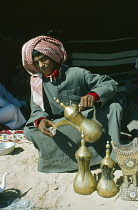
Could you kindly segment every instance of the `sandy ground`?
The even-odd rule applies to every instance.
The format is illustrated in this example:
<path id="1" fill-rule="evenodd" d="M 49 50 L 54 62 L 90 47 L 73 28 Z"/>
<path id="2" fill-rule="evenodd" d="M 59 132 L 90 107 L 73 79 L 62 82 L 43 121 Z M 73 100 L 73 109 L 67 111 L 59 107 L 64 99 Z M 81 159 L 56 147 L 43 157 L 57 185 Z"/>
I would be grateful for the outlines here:
<path id="1" fill-rule="evenodd" d="M 38 158 L 37 151 L 31 143 L 25 143 L 18 143 L 16 144 L 14 152 L 9 155 L 0 156 L 0 183 L 1 183 L 4 172 L 9 172 L 9 175 L 7 175 L 6 183 L 6 187 L 4 192 L 0 194 L 0 209 L 6 209 L 10 210 L 14 209 L 19 209 L 24 210 L 33 209 L 68 210 L 112 210 L 134 210 L 138 209 L 138 201 L 130 201 L 122 200 L 118 191 L 117 195 L 111 198 L 104 198 L 98 195 L 96 190 L 90 195 L 81 195 L 74 192 L 73 185 L 73 181 L 77 172 L 71 173 L 57 173 L 49 174 L 41 173 L 37 171 L 37 162 Z M 115 177 L 115 181 L 121 184 L 122 176 L 122 170 L 116 169 L 114 173 Z M 100 173 L 100 169 L 97 165 L 97 167 L 93 167 L 92 171 L 91 171 L 93 175 L 97 175 Z"/>

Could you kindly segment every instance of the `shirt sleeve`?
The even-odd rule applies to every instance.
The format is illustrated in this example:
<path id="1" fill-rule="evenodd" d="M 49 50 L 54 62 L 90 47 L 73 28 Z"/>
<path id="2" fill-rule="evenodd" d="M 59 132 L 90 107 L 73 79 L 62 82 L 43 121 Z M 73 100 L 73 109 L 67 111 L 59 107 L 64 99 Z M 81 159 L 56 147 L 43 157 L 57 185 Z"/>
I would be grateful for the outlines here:
<path id="1" fill-rule="evenodd" d="M 44 117 L 40 117 L 42 118 L 38 118 L 38 119 L 34 121 L 34 126 L 38 127 L 41 119 L 47 119 Z"/>
<path id="2" fill-rule="evenodd" d="M 92 95 L 94 97 L 95 101 L 99 101 L 100 99 L 98 94 L 94 92 L 91 92 L 85 95 Z"/>

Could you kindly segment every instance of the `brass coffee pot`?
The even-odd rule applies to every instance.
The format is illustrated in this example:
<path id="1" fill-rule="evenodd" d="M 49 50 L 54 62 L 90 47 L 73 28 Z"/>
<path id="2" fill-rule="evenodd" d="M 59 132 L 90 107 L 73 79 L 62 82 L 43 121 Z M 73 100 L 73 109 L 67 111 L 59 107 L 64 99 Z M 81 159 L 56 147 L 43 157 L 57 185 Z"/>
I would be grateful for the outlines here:
<path id="1" fill-rule="evenodd" d="M 110 156 L 110 146 L 109 141 L 107 141 L 106 148 L 106 154 L 105 158 L 102 159 L 100 163 L 101 171 L 102 169 L 102 174 L 100 179 L 97 185 L 97 193 L 101 196 L 107 198 L 115 196 L 117 193 L 117 187 L 114 181 L 113 176 L 113 172 L 115 164 L 115 163 L 111 157 Z"/>
<path id="2" fill-rule="evenodd" d="M 79 194 L 86 195 L 88 195 L 92 193 L 96 188 L 96 182 L 93 175 L 92 174 L 90 170 L 90 160 L 92 156 L 92 154 L 90 150 L 85 146 L 85 142 L 83 130 L 81 136 L 82 138 L 81 143 L 81 147 L 76 151 L 75 156 L 77 160 L 79 169 L 77 175 L 76 175 L 73 183 L 74 191 Z"/>
<path id="3" fill-rule="evenodd" d="M 81 107 L 77 105 L 72 104 L 69 106 L 67 106 L 63 103 L 59 101 L 59 99 L 54 98 L 57 103 L 60 104 L 61 107 L 64 108 L 64 117 L 67 119 L 60 121 L 53 126 L 53 130 L 62 125 L 66 124 L 70 125 L 74 127 L 81 132 L 83 131 L 85 135 L 85 140 L 92 143 L 98 140 L 101 136 L 103 132 L 102 126 L 96 119 L 96 111 L 95 106 L 93 106 L 94 112 L 92 121 L 91 119 L 89 119 L 85 118 L 80 111 L 81 111 Z"/>

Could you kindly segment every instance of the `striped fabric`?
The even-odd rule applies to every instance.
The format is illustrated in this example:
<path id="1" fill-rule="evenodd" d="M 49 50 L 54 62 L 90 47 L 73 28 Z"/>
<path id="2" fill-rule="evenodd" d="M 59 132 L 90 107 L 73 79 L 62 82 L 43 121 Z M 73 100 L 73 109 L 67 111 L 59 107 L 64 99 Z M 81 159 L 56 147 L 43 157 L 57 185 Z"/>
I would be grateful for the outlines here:
<path id="1" fill-rule="evenodd" d="M 33 101 L 42 108 L 43 111 L 44 109 L 44 107 L 42 97 L 43 99 L 42 90 L 42 79 L 40 79 L 40 76 L 36 76 L 35 78 L 35 76 L 31 76 L 30 81 L 32 94 L 33 96 Z"/>
<path id="2" fill-rule="evenodd" d="M 71 65 L 74 66 L 79 66 L 87 69 L 93 72 L 94 73 L 107 74 L 112 77 L 119 82 L 120 86 L 124 85 L 125 79 L 126 74 L 131 70 L 135 68 L 136 59 L 138 58 L 138 37 L 134 37 L 130 38 L 124 38 L 112 40 L 98 40 L 76 41 L 68 41 L 68 49 L 71 53 Z"/>
<path id="3" fill-rule="evenodd" d="M 138 63 L 136 66 L 136 61 L 138 57 L 138 37 L 132 37 L 130 38 L 123 38 L 111 40 L 86 40 L 80 41 L 70 40 L 67 45 L 68 47 L 67 51 L 71 52 L 71 65 L 74 66 L 78 66 L 86 69 L 89 70 L 94 73 L 105 74 L 110 76 L 114 79 L 119 83 L 119 91 L 118 95 L 121 91 L 121 99 L 118 99 L 122 101 L 124 108 L 126 105 L 126 84 L 128 77 L 128 73 L 132 70 L 136 68 L 138 68 Z M 138 83 L 138 78 L 136 77 L 134 78 L 130 81 L 134 84 Z"/>

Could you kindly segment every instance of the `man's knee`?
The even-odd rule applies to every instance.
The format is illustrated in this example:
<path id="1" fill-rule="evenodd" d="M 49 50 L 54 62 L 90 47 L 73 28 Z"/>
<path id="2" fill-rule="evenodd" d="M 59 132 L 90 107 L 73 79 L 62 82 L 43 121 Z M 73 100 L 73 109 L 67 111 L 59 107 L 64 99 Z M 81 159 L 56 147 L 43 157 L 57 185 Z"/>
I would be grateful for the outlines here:
<path id="1" fill-rule="evenodd" d="M 123 109 L 119 103 L 113 103 L 111 104 L 110 105 L 110 110 L 114 110 L 112 111 L 116 112 L 114 111 L 122 113 L 123 111 Z"/>

